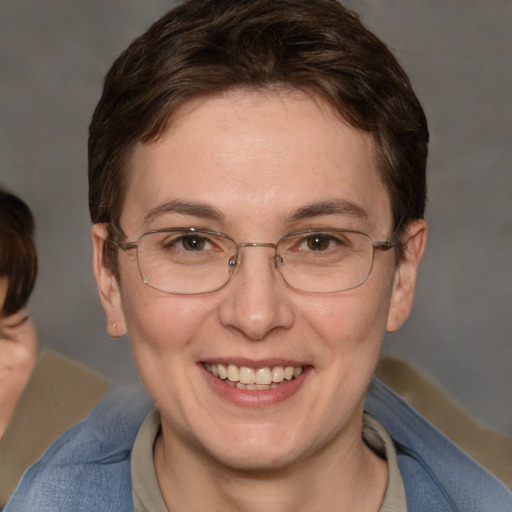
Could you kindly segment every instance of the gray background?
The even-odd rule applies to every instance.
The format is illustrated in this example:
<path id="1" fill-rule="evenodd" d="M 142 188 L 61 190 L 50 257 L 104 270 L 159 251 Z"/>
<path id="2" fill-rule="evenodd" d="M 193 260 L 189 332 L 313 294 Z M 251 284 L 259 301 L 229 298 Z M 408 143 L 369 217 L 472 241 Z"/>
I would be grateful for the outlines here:
<path id="1" fill-rule="evenodd" d="M 429 118 L 431 133 L 429 172 L 430 199 L 428 213 L 431 231 L 428 250 L 420 273 L 415 310 L 400 332 L 386 339 L 385 352 L 403 357 L 434 378 L 474 416 L 504 432 L 512 435 L 512 12 L 511 0 L 354 0 L 349 3 L 362 15 L 364 21 L 394 49 L 412 80 Z M 134 371 L 126 339 L 110 340 L 107 336 L 91 270 L 91 254 L 86 195 L 86 143 L 88 122 L 108 66 L 129 42 L 174 4 L 170 1 L 110 0 L 0 0 L 0 183 L 24 198 L 34 211 L 38 226 L 37 238 L 40 255 L 40 276 L 30 307 L 38 328 L 42 345 L 59 350 L 119 380 L 133 376 Z"/>

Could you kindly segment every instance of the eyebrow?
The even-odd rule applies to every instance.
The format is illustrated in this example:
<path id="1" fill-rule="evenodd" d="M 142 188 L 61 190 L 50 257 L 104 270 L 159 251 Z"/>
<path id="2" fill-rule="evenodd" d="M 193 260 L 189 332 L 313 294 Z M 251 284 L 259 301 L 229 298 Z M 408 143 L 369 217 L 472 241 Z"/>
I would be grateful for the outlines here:
<path id="1" fill-rule="evenodd" d="M 364 209 L 352 201 L 341 199 L 333 199 L 309 204 L 299 208 L 284 217 L 285 222 L 291 223 L 326 215 L 337 215 L 346 216 L 357 218 L 367 219 L 367 214 Z M 206 203 L 200 202 L 191 202 L 179 200 L 172 200 L 151 209 L 144 217 L 144 225 L 148 226 L 154 219 L 169 213 L 175 213 L 193 216 L 209 220 L 222 221 L 225 217 L 221 211 L 215 207 Z"/>
<path id="2" fill-rule="evenodd" d="M 22 325 L 28 321 L 29 320 L 29 316 L 30 315 L 26 314 L 18 321 L 12 324 L 4 325 L 4 328 L 9 329 L 13 329 L 18 327 Z M 0 334 L 1 336 L 1 332 Z"/>
<path id="3" fill-rule="evenodd" d="M 326 215 L 341 215 L 356 218 L 367 219 L 368 217 L 367 212 L 361 207 L 352 201 L 341 199 L 333 199 L 331 200 L 322 201 L 303 206 L 285 217 L 287 222 L 295 222 Z"/>
<path id="4" fill-rule="evenodd" d="M 172 200 L 151 209 L 144 217 L 144 223 L 147 227 L 154 219 L 169 213 L 175 213 L 194 216 L 200 218 L 219 221 L 223 220 L 224 216 L 220 210 L 208 204 L 200 202 L 191 202 L 179 200 Z"/>

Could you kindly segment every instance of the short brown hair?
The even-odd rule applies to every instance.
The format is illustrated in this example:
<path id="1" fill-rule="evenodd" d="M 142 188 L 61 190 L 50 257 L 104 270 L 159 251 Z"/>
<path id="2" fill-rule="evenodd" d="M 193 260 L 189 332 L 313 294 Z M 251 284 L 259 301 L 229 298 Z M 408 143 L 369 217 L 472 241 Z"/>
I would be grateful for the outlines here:
<path id="1" fill-rule="evenodd" d="M 115 62 L 106 76 L 103 93 L 92 118 L 89 135 L 89 205 L 92 223 L 109 223 L 112 237 L 123 206 L 126 164 L 136 143 L 156 140 L 165 130 L 176 108 L 193 97 L 223 92 L 236 88 L 259 89 L 278 87 L 298 89 L 323 98 L 352 126 L 371 133 L 376 143 L 379 169 L 391 201 L 395 226 L 423 217 L 426 199 L 426 169 L 428 130 L 425 115 L 405 73 L 387 47 L 362 25 L 357 15 L 333 0 L 189 0 L 166 14 L 144 34 L 135 40 Z M 110 269 L 116 270 L 115 247 L 105 252 Z"/>
<path id="2" fill-rule="evenodd" d="M 37 272 L 37 256 L 34 238 L 34 221 L 32 213 L 26 204 L 17 197 L 0 189 L 0 277 L 8 277 L 7 293 L 3 308 L 0 312 L 4 317 L 14 314 L 26 305 L 34 286 Z"/>

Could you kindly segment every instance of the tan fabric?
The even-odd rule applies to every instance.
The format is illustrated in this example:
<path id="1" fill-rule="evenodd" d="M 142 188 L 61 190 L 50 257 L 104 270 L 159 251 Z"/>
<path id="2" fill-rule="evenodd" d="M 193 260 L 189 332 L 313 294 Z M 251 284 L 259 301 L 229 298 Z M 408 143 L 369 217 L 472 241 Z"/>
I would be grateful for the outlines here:
<path id="1" fill-rule="evenodd" d="M 384 499 L 378 512 L 407 512 L 405 489 L 398 465 L 397 456 L 393 441 L 383 426 L 376 420 L 365 413 L 363 420 L 363 438 L 368 446 L 376 453 L 387 461 L 388 469 L 388 483 Z"/>
<path id="2" fill-rule="evenodd" d="M 140 428 L 133 447 L 131 465 L 132 487 L 132 493 L 134 505 L 134 512 L 167 512 L 168 510 L 159 487 L 153 461 L 153 447 L 157 436 L 160 430 L 160 416 L 159 411 L 155 408 L 148 415 Z"/>
<path id="3" fill-rule="evenodd" d="M 13 417 L 0 441 L 0 508 L 4 506 L 26 468 L 38 459 L 49 445 L 68 428 L 85 417 L 100 398 L 104 395 L 111 385 L 110 381 L 95 371 L 54 352 L 42 349 L 29 381 L 20 399 Z"/>
<path id="4" fill-rule="evenodd" d="M 484 427 L 476 421 L 451 399 L 436 385 L 404 361 L 393 358 L 385 358 L 379 364 L 377 371 L 377 376 L 441 431 L 464 451 L 512 489 L 512 439 L 489 428 Z"/>
<path id="5" fill-rule="evenodd" d="M 157 409 L 153 409 L 147 417 L 140 429 L 134 444 L 131 463 L 132 481 L 132 493 L 134 505 L 134 512 L 168 512 L 159 487 L 153 461 L 153 446 L 160 429 L 160 416 Z M 371 448 L 380 456 L 387 460 L 388 466 L 388 483 L 384 499 L 379 512 L 407 512 L 404 484 L 399 471 L 395 449 L 392 441 L 382 425 L 365 413 L 363 428 L 363 437 L 367 445 Z"/>

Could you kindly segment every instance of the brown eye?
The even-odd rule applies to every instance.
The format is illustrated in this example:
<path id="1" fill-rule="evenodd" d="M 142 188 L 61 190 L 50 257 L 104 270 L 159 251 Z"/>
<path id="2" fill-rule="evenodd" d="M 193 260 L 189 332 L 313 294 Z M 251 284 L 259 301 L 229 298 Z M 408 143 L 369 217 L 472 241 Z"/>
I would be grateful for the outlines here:
<path id="1" fill-rule="evenodd" d="M 206 242 L 204 238 L 190 235 L 191 236 L 183 236 L 181 240 L 182 245 L 185 250 L 192 251 L 199 251 L 205 248 Z"/>
<path id="2" fill-rule="evenodd" d="M 316 251 L 322 251 L 328 249 L 331 245 L 333 238 L 330 236 L 323 234 L 315 234 L 306 238 L 306 244 L 309 250 Z"/>
<path id="3" fill-rule="evenodd" d="M 162 241 L 161 244 L 162 248 L 169 249 L 177 248 L 186 251 L 192 251 L 196 252 L 201 251 L 206 248 L 208 241 L 206 238 L 199 236 L 195 234 L 187 234 L 185 235 L 169 237 Z"/>

